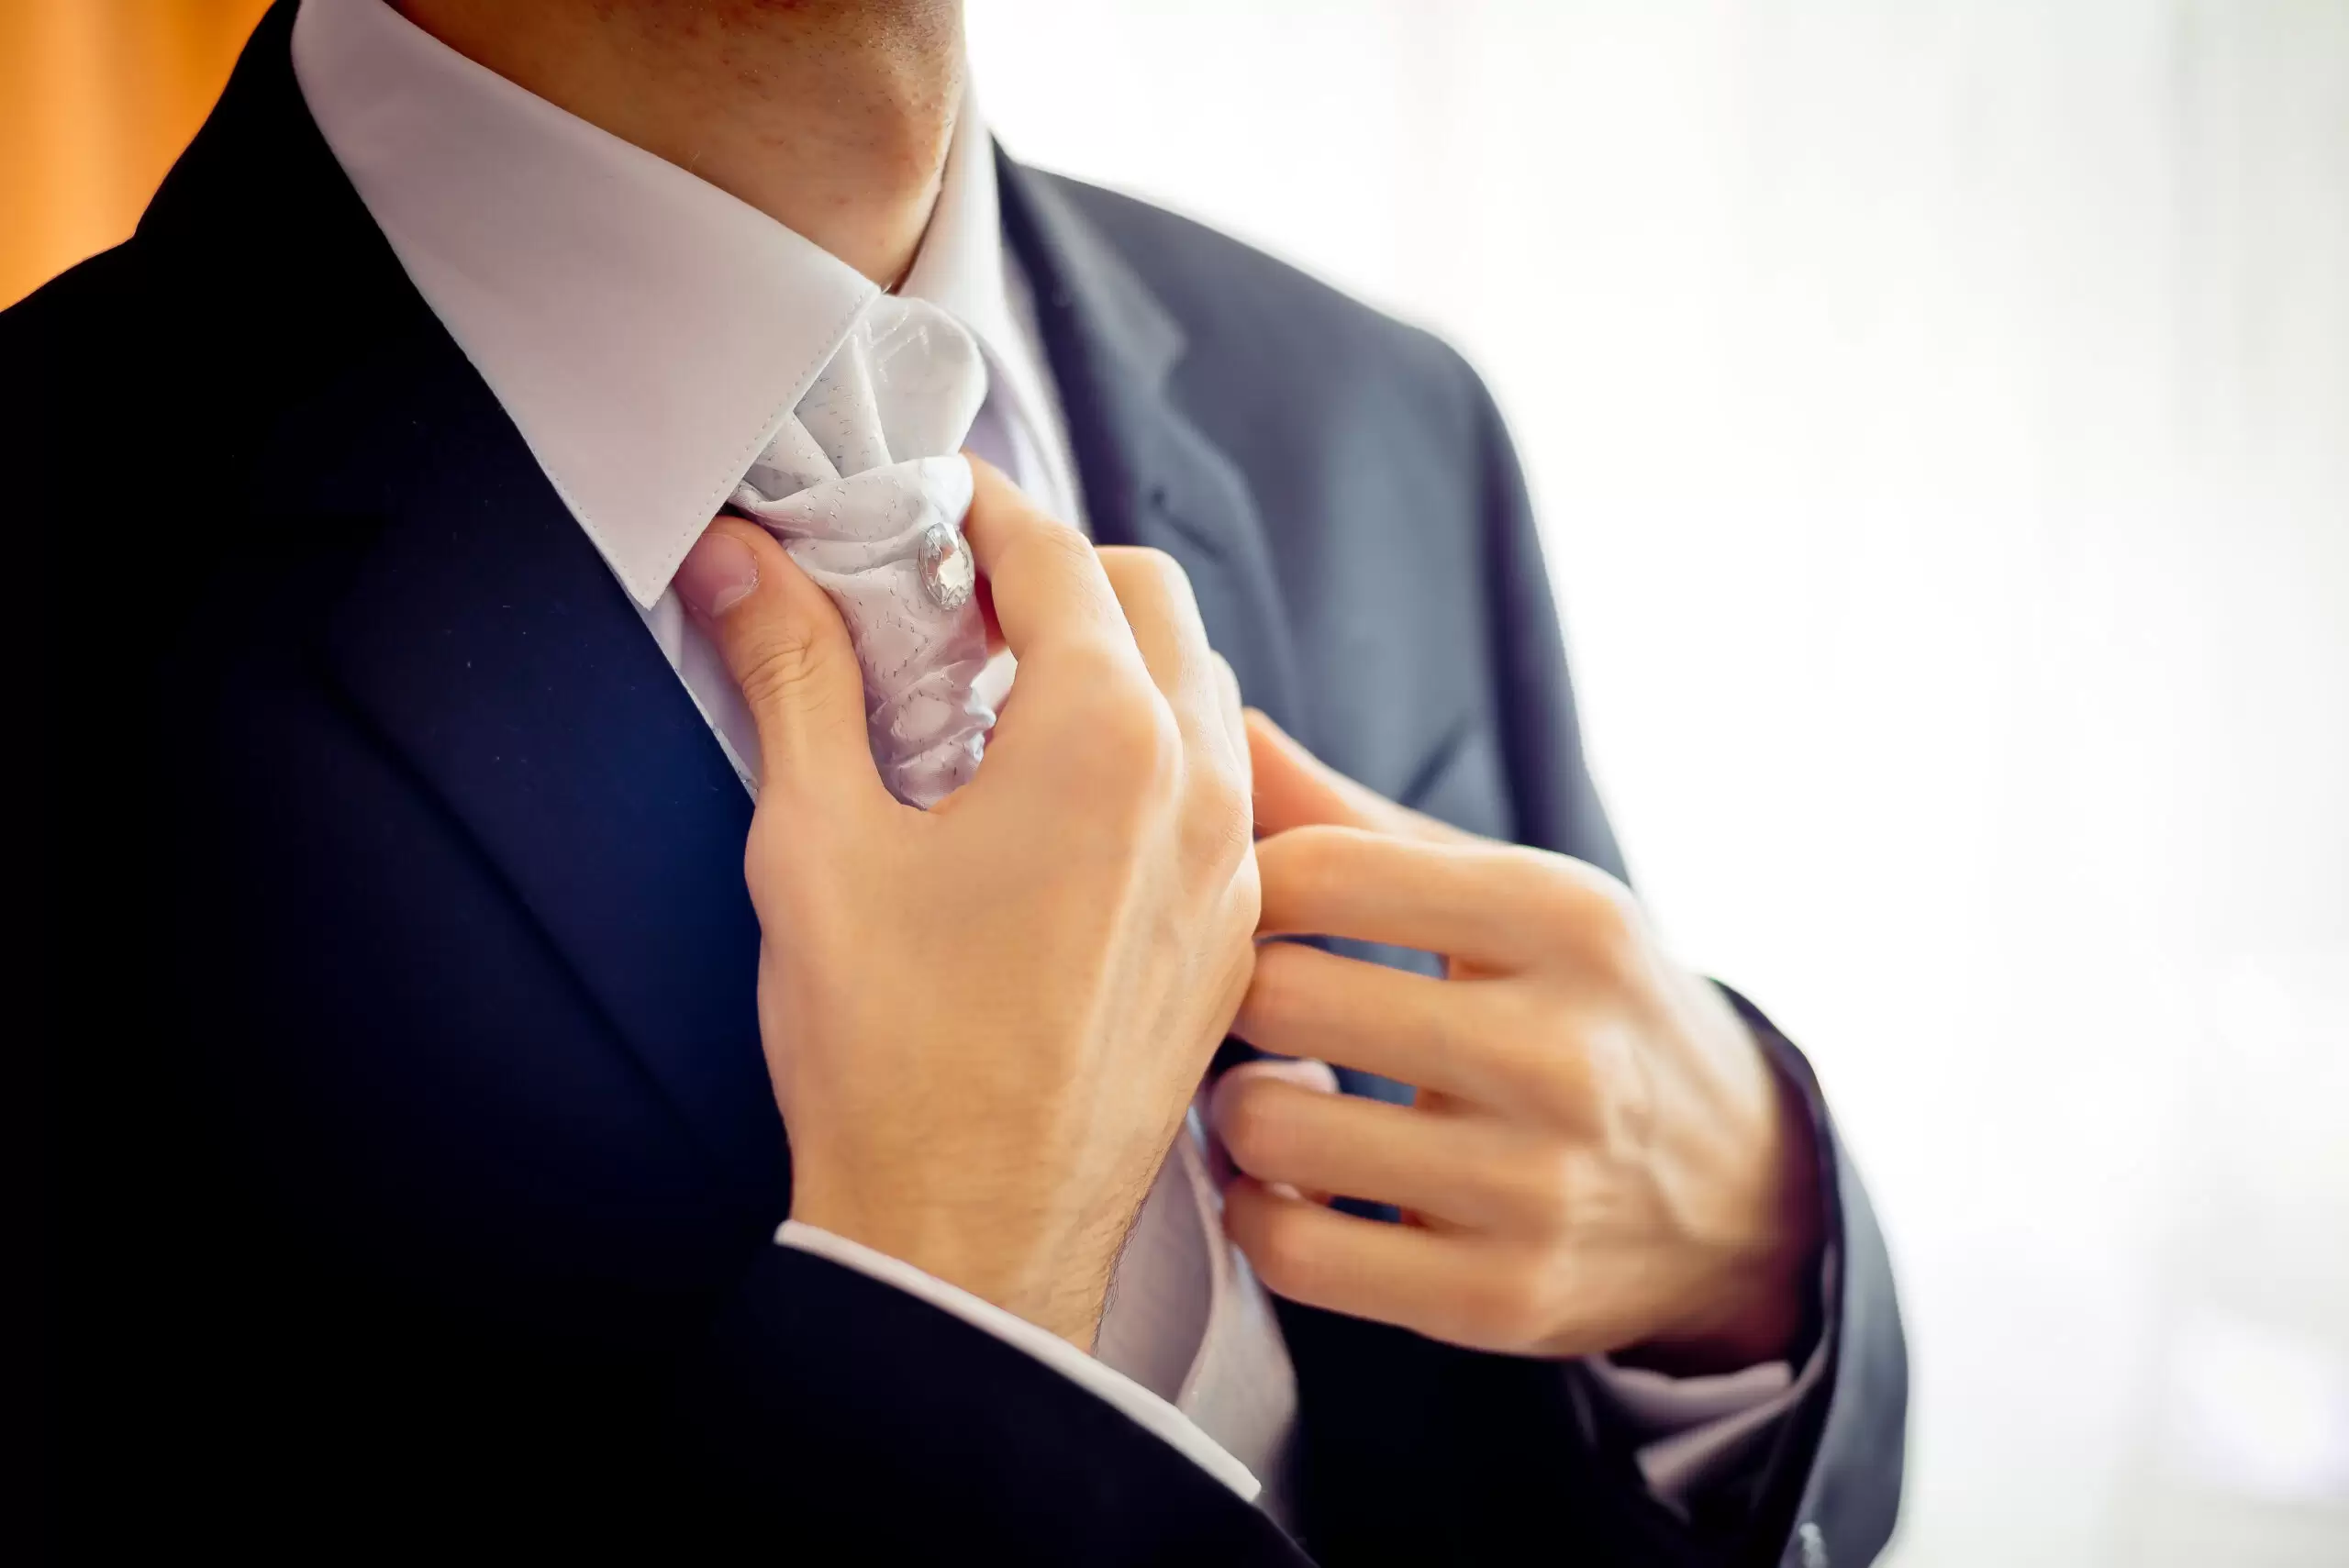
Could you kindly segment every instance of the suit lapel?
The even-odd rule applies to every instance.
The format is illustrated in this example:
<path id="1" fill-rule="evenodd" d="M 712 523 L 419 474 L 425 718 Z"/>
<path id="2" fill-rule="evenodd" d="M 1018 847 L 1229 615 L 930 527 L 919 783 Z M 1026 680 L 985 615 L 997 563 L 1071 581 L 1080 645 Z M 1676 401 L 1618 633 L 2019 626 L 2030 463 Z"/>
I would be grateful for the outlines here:
<path id="1" fill-rule="evenodd" d="M 421 377 L 403 401 L 419 416 L 397 431 L 375 422 L 365 460 L 378 471 L 406 472 L 379 500 L 387 527 L 327 629 L 326 645 L 340 682 L 417 774 L 462 821 L 676 1108 L 735 1170 L 780 1193 L 784 1142 L 760 1048 L 753 998 L 760 938 L 740 869 L 751 813 L 745 792 L 644 625 L 479 380 L 460 361 Z"/>
<path id="2" fill-rule="evenodd" d="M 764 1193 L 786 1190 L 787 1157 L 759 1044 L 754 1000 L 759 935 L 740 870 L 751 805 L 678 678 L 487 388 L 415 292 L 310 121 L 289 67 L 290 4 L 281 4 L 258 28 L 219 106 L 143 220 L 139 239 L 188 293 L 183 308 L 214 313 L 224 322 L 218 350 L 274 409 L 253 460 L 245 518 L 262 537 L 306 540 L 335 533 L 363 540 L 335 575 L 337 589 L 311 628 L 327 673 L 362 720 L 478 848 L 489 872 L 529 910 L 664 1097 L 722 1162 Z"/>
<path id="3" fill-rule="evenodd" d="M 1245 698 L 1286 726 L 1296 725 L 1297 675 L 1270 552 L 1251 491 L 1241 473 L 1175 404 L 1168 380 L 1185 348 L 1181 329 L 1146 284 L 1048 177 L 1026 169 L 997 151 L 998 183 L 1006 233 L 1034 285 L 1040 331 L 1061 395 L 1095 535 L 1101 543 L 1152 545 L 1177 558 L 1189 575 L 1213 646 L 1233 665 Z"/>
<path id="4" fill-rule="evenodd" d="M 1143 281 L 1048 177 L 1023 168 L 997 150 L 998 183 L 1007 236 L 1026 268 L 1035 295 L 1039 327 L 1062 397 L 1095 537 L 1100 543 L 1155 546 L 1176 558 L 1190 577 L 1211 645 L 1232 664 L 1244 699 L 1295 733 L 1300 722 L 1295 661 L 1267 540 L 1246 479 L 1174 401 L 1168 381 L 1185 349 L 1181 328 Z M 1261 1053 L 1234 1036 L 1224 1040 L 1214 1063 L 1218 1072 Z"/>

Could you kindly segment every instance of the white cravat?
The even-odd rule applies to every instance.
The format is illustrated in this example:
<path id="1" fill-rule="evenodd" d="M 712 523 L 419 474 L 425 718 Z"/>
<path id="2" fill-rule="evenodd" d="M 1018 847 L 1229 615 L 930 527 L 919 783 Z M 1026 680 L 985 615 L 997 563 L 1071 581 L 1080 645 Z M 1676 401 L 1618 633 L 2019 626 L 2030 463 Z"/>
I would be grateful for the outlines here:
<path id="1" fill-rule="evenodd" d="M 871 304 L 731 495 L 731 508 L 765 525 L 840 609 L 856 650 L 863 676 L 872 752 L 885 784 L 907 803 L 927 809 L 971 780 L 995 713 L 977 683 L 989 660 L 971 555 L 959 532 L 973 495 L 972 471 L 958 454 L 986 395 L 987 376 L 976 342 L 949 314 L 921 300 L 883 297 Z M 742 765 L 757 756 L 732 727 L 741 721 L 738 704 L 717 721 Z"/>
<path id="2" fill-rule="evenodd" d="M 714 649 L 692 627 L 668 584 L 686 550 L 790 421 L 881 292 L 840 260 L 707 183 L 555 106 L 441 45 L 378 0 L 302 0 L 291 46 L 296 79 L 317 126 L 420 295 L 477 370 L 624 589 L 738 769 L 755 753 L 738 695 Z M 1295 1380 L 1264 1292 L 1221 1233 L 1196 1114 L 1151 1195 L 1124 1256 L 1096 1359 L 917 1270 L 823 1233 L 786 1225 L 778 1238 L 906 1288 L 1058 1367 L 1251 1497 L 1262 1474 L 1278 1489 L 1279 1457 L 1295 1420 Z M 989 141 L 974 102 L 966 97 L 951 146 L 940 198 L 902 295 L 938 306 L 970 331 L 985 359 L 985 390 L 966 441 L 1048 510 L 1083 525 L 1083 501 L 1052 378 L 1043 370 L 1027 283 L 1002 242 Z M 1614 1374 L 1654 1442 L 1641 1456 L 1667 1496 L 1819 1375 L 1817 1358 L 1791 1385 L 1783 1365 L 1729 1381 Z M 1009 673 L 1000 659 L 979 680 L 983 701 Z"/>

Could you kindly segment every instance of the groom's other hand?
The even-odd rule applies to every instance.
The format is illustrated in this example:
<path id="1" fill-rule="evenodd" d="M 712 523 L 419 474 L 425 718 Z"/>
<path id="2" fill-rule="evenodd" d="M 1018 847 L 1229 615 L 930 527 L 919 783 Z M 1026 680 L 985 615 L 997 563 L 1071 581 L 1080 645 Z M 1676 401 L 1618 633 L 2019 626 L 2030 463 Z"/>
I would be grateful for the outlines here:
<path id="1" fill-rule="evenodd" d="M 1560 1357 L 1630 1350 L 1664 1371 L 1720 1372 L 1789 1354 L 1815 1295 L 1822 1217 L 1809 1123 L 1719 989 L 1672 960 L 1626 887 L 1595 867 L 1558 855 L 1478 839 L 1396 805 L 1327 768 L 1259 714 L 1251 716 L 1266 936 L 1320 933 L 1442 953 L 1448 977 L 1429 979 L 1286 941 L 1264 947 L 1235 1029 L 1263 1050 L 1354 1067 L 1417 1086 L 1411 1106 L 1313 1091 L 1293 1076 L 1235 1074 L 1218 1086 L 1218 1127 L 1244 1177 L 1227 1193 L 1226 1226 L 1271 1289 L 1297 1299 L 1487 1351 Z M 1314 1202 L 1308 1194 L 1334 1194 L 1397 1206 L 1409 1222 L 1384 1225 Z"/>
<path id="2" fill-rule="evenodd" d="M 746 855 L 746 876 L 763 935 L 758 1005 L 768 1064 L 792 1145 L 794 1218 L 903 1260 L 1090 1349 L 1117 1251 L 1250 978 L 1260 895 L 1251 834 L 1249 750 L 1236 695 L 1210 650 L 1186 575 L 1159 551 L 1097 550 L 1077 531 L 1043 515 L 990 467 L 974 462 L 978 484 L 965 531 L 991 589 L 993 614 L 1019 664 L 1016 689 L 973 782 L 926 813 L 893 799 L 870 760 L 859 665 L 841 617 L 764 530 L 735 517 L 716 520 L 679 572 L 677 588 L 725 656 L 757 724 L 763 781 Z"/>

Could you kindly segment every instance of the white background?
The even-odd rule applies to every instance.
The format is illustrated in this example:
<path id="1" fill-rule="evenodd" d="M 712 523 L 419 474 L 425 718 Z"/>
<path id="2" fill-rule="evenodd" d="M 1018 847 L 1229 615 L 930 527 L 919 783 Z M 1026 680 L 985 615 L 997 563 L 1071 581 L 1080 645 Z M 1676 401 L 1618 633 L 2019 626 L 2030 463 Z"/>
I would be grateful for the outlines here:
<path id="1" fill-rule="evenodd" d="M 1640 884 L 1687 959 L 1748 989 L 1813 1053 L 1893 1237 L 1915 1357 L 1909 1481 L 1898 1565 L 2349 1564 L 2349 0 L 972 0 L 976 78 L 991 120 L 1014 155 L 1141 194 L 1223 227 L 1456 342 L 1486 373 L 1511 420 L 1542 512 L 1598 773 Z"/>

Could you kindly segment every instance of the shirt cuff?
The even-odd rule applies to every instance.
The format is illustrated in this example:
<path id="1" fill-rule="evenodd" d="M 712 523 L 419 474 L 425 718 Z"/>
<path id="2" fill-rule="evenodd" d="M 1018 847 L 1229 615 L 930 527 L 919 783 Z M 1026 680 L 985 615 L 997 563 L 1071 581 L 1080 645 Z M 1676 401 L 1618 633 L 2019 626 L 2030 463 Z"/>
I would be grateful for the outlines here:
<path id="1" fill-rule="evenodd" d="M 787 1219 L 775 1232 L 775 1243 L 818 1255 L 903 1291 L 1025 1352 L 1083 1386 L 1177 1450 L 1251 1504 L 1256 1502 L 1262 1485 L 1249 1470 L 1173 1405 L 1054 1334 L 907 1262 L 818 1228 Z"/>
<path id="2" fill-rule="evenodd" d="M 1762 1363 L 1730 1373 L 1680 1378 L 1646 1369 L 1623 1367 L 1603 1355 L 1584 1361 L 1594 1384 L 1642 1440 L 1633 1457 L 1655 1497 L 1685 1514 L 1697 1493 L 1721 1475 L 1753 1437 L 1798 1405 L 1822 1378 L 1827 1347 L 1822 1338 L 1798 1376 L 1784 1361 Z"/>

